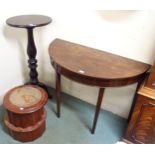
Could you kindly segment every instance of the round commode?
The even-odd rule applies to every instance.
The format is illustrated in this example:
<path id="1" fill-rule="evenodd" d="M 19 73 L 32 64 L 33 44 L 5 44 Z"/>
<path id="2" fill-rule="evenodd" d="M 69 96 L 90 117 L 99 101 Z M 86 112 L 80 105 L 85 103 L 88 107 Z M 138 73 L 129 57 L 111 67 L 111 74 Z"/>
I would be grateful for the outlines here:
<path id="1" fill-rule="evenodd" d="M 47 103 L 48 97 L 47 93 L 41 88 L 35 85 L 22 85 L 24 86 L 19 86 L 10 90 L 4 97 L 4 99 L 3 104 L 7 111 L 7 112 L 4 119 L 6 127 L 10 130 L 9 131 L 10 135 L 15 139 L 23 142 L 32 141 L 41 136 L 45 130 L 46 118 L 46 112 L 43 106 Z"/>

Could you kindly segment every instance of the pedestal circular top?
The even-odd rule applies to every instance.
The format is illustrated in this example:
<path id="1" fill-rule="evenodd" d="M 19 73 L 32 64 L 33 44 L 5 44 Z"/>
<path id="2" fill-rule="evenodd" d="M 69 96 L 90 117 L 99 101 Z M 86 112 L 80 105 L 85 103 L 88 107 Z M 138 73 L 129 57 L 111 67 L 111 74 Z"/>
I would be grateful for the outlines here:
<path id="1" fill-rule="evenodd" d="M 20 16 L 15 16 L 7 19 L 6 22 L 9 25 L 14 27 L 25 28 L 31 28 L 43 26 L 48 24 L 52 22 L 52 19 L 50 17 L 43 15 L 18 15 Z"/>

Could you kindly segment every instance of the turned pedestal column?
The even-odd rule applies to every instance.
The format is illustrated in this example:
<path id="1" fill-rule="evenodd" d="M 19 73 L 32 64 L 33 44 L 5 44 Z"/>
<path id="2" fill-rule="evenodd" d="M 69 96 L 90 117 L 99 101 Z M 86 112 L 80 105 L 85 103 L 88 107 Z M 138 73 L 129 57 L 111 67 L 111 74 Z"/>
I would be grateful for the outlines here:
<path id="1" fill-rule="evenodd" d="M 51 23 L 52 19 L 50 17 L 41 15 L 22 15 L 18 16 L 15 16 L 8 19 L 7 19 L 6 23 L 10 26 L 20 28 L 25 28 L 27 31 L 28 40 L 27 47 L 27 54 L 29 58 L 28 60 L 28 64 L 30 71 L 29 73 L 30 79 L 28 83 L 29 84 L 38 85 L 45 89 L 48 92 L 47 88 L 43 83 L 39 82 L 38 77 L 37 66 L 37 60 L 36 58 L 37 52 L 34 40 L 33 32 L 34 28 L 44 26 L 50 23 Z M 51 97 L 51 95 L 48 96 Z"/>

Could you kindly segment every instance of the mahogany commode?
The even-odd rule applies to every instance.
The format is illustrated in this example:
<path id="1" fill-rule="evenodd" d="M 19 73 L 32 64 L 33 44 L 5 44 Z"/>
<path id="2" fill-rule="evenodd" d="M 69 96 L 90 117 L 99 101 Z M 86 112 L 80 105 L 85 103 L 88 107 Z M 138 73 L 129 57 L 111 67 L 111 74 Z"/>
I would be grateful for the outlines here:
<path id="1" fill-rule="evenodd" d="M 43 106 L 47 103 L 48 97 L 47 93 L 40 87 L 33 85 L 22 85 L 24 86 L 19 86 L 12 89 L 4 96 L 4 99 L 3 104 L 7 111 L 5 118 L 5 124 L 8 129 L 10 134 L 13 138 L 23 142 L 31 141 L 34 140 L 42 135 L 45 129 L 46 125 L 46 112 Z"/>
<path id="2" fill-rule="evenodd" d="M 77 44 L 66 41 L 60 39 L 56 39 L 50 44 L 49 49 L 50 58 L 53 65 L 56 71 L 56 89 L 57 111 L 57 116 L 60 117 L 60 105 L 61 75 L 63 75 L 68 78 L 77 82 L 89 85 L 94 86 L 100 87 L 98 97 L 94 119 L 93 125 L 91 133 L 94 133 L 100 109 L 105 87 L 115 87 L 124 86 L 138 82 L 140 83 L 144 78 L 146 74 L 150 67 L 151 66 L 141 62 L 136 61 L 116 55 L 106 52 L 91 48 Z"/>
<path id="3" fill-rule="evenodd" d="M 38 73 L 36 67 L 37 69 L 37 60 L 36 58 L 37 52 L 34 40 L 33 34 L 33 30 L 34 28 L 44 26 L 49 24 L 53 20 L 50 17 L 42 15 L 18 15 L 20 16 L 15 16 L 10 18 L 6 20 L 6 23 L 10 26 L 20 28 L 25 28 L 27 31 L 28 39 L 27 48 L 27 52 L 29 59 L 28 61 L 30 70 L 30 79 L 29 83 L 31 84 L 38 85 L 45 89 L 48 93 L 47 87 L 44 84 L 39 82 L 38 77 Z M 50 98 L 51 97 L 49 93 L 48 92 Z"/>

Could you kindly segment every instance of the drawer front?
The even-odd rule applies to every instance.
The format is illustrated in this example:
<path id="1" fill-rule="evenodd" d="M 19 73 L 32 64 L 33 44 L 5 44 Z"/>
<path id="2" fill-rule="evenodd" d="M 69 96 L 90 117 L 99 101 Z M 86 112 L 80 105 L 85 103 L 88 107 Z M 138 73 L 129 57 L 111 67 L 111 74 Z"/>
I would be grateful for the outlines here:
<path id="1" fill-rule="evenodd" d="M 155 143 L 155 101 L 151 99 L 147 98 L 143 96 L 139 96 L 137 100 L 136 106 L 133 115 L 133 117 L 130 123 L 132 127 L 132 129 L 130 133 L 130 137 L 134 143 L 146 143 L 144 144 L 151 143 Z"/>

